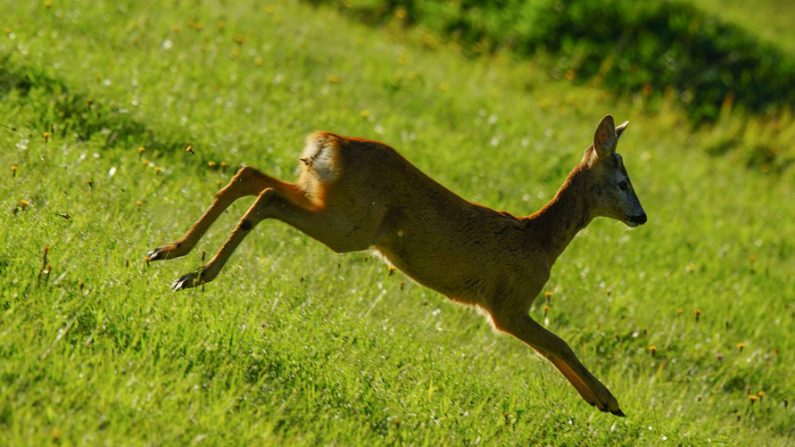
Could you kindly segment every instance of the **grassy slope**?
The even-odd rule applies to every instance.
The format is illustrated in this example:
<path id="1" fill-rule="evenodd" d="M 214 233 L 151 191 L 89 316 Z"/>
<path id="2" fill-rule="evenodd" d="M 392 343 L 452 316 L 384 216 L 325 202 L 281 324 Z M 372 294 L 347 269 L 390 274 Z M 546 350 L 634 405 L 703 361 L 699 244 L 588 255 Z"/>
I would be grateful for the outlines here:
<path id="1" fill-rule="evenodd" d="M 621 0 L 587 1 L 542 1 L 508 0 L 497 2 L 459 2 L 399 0 L 394 1 L 368 0 L 343 1 L 329 0 L 308 0 L 312 3 L 336 5 L 344 14 L 378 26 L 405 28 L 422 36 L 422 43 L 430 48 L 451 50 L 472 56 L 506 52 L 525 59 L 532 57 L 535 64 L 546 68 L 554 79 L 569 79 L 577 83 L 587 83 L 645 103 L 651 112 L 661 105 L 678 104 L 686 114 L 690 128 L 719 126 L 719 132 L 707 136 L 702 148 L 713 154 L 727 154 L 757 170 L 794 173 L 795 159 L 795 124 L 792 111 L 795 71 L 794 61 L 783 48 L 794 40 L 784 31 L 789 20 L 787 11 L 775 16 L 777 0 L 765 0 L 737 27 L 738 17 L 744 17 L 741 2 L 729 2 L 730 7 L 722 9 L 706 0 L 696 2 L 702 10 L 681 2 L 658 1 L 640 2 Z M 760 34 L 777 36 L 774 44 Z M 779 27 L 765 27 L 768 22 L 780 23 Z"/>
<path id="2" fill-rule="evenodd" d="M 367 444 L 381 440 L 426 444 L 525 443 L 624 445 L 725 441 L 774 445 L 792 442 L 793 383 L 788 366 L 793 350 L 793 228 L 792 188 L 689 149 L 701 143 L 681 131 L 675 111 L 649 117 L 598 92 L 545 81 L 533 68 L 492 60 L 490 66 L 465 62 L 443 52 L 425 53 L 415 43 L 373 33 L 328 12 L 285 1 L 274 8 L 182 5 L 156 11 L 149 6 L 25 6 L 2 2 L 0 52 L 14 56 L 3 64 L 0 118 L 18 131 L 0 128 L 0 304 L 0 444 L 89 443 L 174 444 L 309 443 Z M 548 364 L 535 358 L 522 344 L 493 334 L 481 317 L 387 271 L 367 254 L 337 255 L 280 224 L 263 224 L 243 245 L 218 280 L 203 291 L 170 294 L 169 281 L 200 263 L 200 250 L 213 251 L 248 204 L 237 204 L 215 226 L 197 252 L 182 260 L 145 267 L 140 260 L 145 251 L 182 233 L 231 173 L 207 169 L 207 160 L 254 164 L 278 176 L 291 177 L 304 134 L 316 127 L 380 138 L 398 147 L 409 159 L 466 197 L 515 212 L 529 212 L 543 204 L 578 158 L 599 117 L 608 110 L 633 122 L 620 147 L 652 221 L 634 232 L 614 222 L 597 221 L 577 239 L 556 267 L 548 287 L 554 292 L 548 323 L 615 392 L 629 418 L 617 419 L 590 409 Z M 73 117 L 52 117 L 57 131 L 46 141 L 39 123 L 58 97 L 34 86 L 27 97 L 7 87 L 31 67 L 70 89 L 64 95 L 107 107 L 87 114 L 67 133 L 58 130 Z M 108 131 L 78 142 L 75 135 L 92 122 L 111 131 L 132 119 L 135 129 L 107 144 Z M 38 284 L 42 247 L 48 245 L 52 273 Z M 192 142 L 199 156 L 168 149 Z M 747 395 L 760 390 L 766 397 L 751 406 Z M 24 212 L 10 213 L 23 198 L 32 203 Z M 135 148 L 149 142 L 151 146 L 140 157 Z M 543 320 L 540 300 L 533 314 Z M 19 166 L 14 178 L 6 167 Z"/>
<path id="3" fill-rule="evenodd" d="M 795 23 L 795 10 L 790 2 L 786 0 L 769 0 L 761 1 L 739 0 L 693 0 L 694 4 L 726 21 L 733 23 L 762 38 L 779 46 L 795 56 L 795 37 L 791 31 Z"/>

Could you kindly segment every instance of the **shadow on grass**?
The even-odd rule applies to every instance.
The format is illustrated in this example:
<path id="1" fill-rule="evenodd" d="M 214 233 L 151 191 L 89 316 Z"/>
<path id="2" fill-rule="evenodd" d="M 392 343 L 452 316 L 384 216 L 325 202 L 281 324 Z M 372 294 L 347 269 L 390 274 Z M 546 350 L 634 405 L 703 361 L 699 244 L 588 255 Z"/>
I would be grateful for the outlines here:
<path id="1" fill-rule="evenodd" d="M 62 137 L 73 137 L 80 141 L 98 140 L 103 149 L 126 146 L 135 147 L 144 146 L 149 150 L 166 154 L 184 150 L 191 138 L 159 129 L 155 131 L 144 123 L 135 119 L 128 111 L 122 108 L 97 102 L 84 93 L 75 92 L 63 81 L 52 76 L 39 68 L 20 65 L 7 55 L 0 55 L 0 101 L 8 101 L 14 103 L 19 109 L 31 111 L 24 122 L 14 122 L 20 117 L 7 117 L 4 125 L 13 130 L 29 127 L 36 131 Z"/>
<path id="2" fill-rule="evenodd" d="M 549 70 L 554 78 L 564 78 L 578 82 L 593 82 L 617 94 L 637 94 L 656 99 L 672 91 L 692 122 L 698 124 L 718 120 L 723 108 L 737 105 L 752 113 L 760 113 L 779 108 L 792 110 L 795 103 L 795 59 L 776 46 L 762 41 L 739 27 L 723 22 L 692 5 L 679 1 L 653 0 L 642 2 L 630 0 L 549 0 L 545 1 L 507 0 L 449 2 L 408 0 L 362 0 L 354 2 L 330 0 L 305 0 L 313 4 L 331 4 L 344 13 L 373 25 L 396 23 L 401 26 L 421 25 L 440 37 L 426 40 L 440 46 L 450 41 L 460 45 L 464 53 L 476 56 L 507 50 L 521 57 L 532 57 L 539 53 L 551 56 Z"/>

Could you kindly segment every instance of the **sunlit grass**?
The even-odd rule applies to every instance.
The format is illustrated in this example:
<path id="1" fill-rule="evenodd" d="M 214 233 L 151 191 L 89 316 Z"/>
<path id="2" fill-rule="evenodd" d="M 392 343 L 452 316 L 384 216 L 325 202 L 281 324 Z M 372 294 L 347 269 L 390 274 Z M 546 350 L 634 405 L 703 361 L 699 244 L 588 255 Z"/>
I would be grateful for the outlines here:
<path id="1" fill-rule="evenodd" d="M 6 55 L 0 78 L 0 306 L 0 444 L 259 444 L 272 445 L 405 443 L 431 445 L 487 444 L 622 445 L 727 443 L 785 445 L 792 442 L 791 330 L 794 320 L 792 183 L 745 168 L 731 157 L 709 158 L 702 150 L 723 132 L 689 134 L 675 108 L 652 114 L 596 90 L 548 81 L 534 66 L 497 58 L 484 63 L 463 61 L 450 51 L 424 49 L 413 37 L 376 33 L 327 11 L 285 1 L 269 6 L 97 4 L 4 4 L 0 10 L 0 56 Z M 531 213 L 551 197 L 592 136 L 593 127 L 607 111 L 632 122 L 619 147 L 650 218 L 648 225 L 631 231 L 615 221 L 598 220 L 577 238 L 557 265 L 532 315 L 568 341 L 583 360 L 615 393 L 629 417 L 620 419 L 594 411 L 550 366 L 517 341 L 494 334 L 482 317 L 388 270 L 368 254 L 337 255 L 282 224 L 265 222 L 247 239 L 215 282 L 177 295 L 167 290 L 171 281 L 214 252 L 250 202 L 242 200 L 229 209 L 190 256 L 163 264 L 143 264 L 146 251 L 183 233 L 242 162 L 291 179 L 305 134 L 316 128 L 386 140 L 431 175 L 467 198 L 519 214 Z"/>

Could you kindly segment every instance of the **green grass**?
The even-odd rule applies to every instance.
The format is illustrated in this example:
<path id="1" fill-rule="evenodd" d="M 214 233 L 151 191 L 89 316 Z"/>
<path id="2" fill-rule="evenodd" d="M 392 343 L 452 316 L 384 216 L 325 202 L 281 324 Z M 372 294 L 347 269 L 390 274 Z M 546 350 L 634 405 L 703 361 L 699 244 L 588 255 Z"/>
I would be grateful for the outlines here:
<path id="1" fill-rule="evenodd" d="M 687 117 L 686 125 L 691 128 L 710 128 L 720 120 L 719 135 L 711 134 L 703 147 L 712 154 L 734 153 L 734 157 L 750 167 L 774 172 L 790 170 L 795 160 L 793 106 L 795 102 L 795 58 L 785 48 L 794 41 L 785 30 L 790 23 L 788 9 L 775 16 L 778 0 L 765 0 L 750 8 L 737 1 L 722 9 L 707 0 L 698 1 L 695 5 L 682 1 L 576 0 L 554 1 L 492 0 L 481 2 L 417 1 L 412 0 L 309 0 L 310 3 L 335 5 L 341 13 L 377 27 L 418 35 L 422 46 L 489 59 L 495 54 L 530 60 L 553 78 L 604 88 L 625 99 L 645 105 L 648 113 L 665 113 L 664 109 L 676 105 Z M 743 11 L 752 9 L 748 19 L 738 24 Z M 535 88 L 534 83 L 528 81 L 527 88 Z M 766 22 L 781 25 L 765 27 Z"/>
<path id="2" fill-rule="evenodd" d="M 732 121 L 691 135 L 678 109 L 665 107 L 658 113 L 587 87 L 552 81 L 534 65 L 497 57 L 484 62 L 463 60 L 448 50 L 425 50 L 420 36 L 380 33 L 348 21 L 333 12 L 287 1 L 271 5 L 176 2 L 169 7 L 130 1 L 119 6 L 81 2 L 47 5 L 0 2 L 0 234 L 0 445 L 187 445 L 368 445 L 386 443 L 421 445 L 705 445 L 710 443 L 784 445 L 793 443 L 792 365 L 795 284 L 793 182 L 746 169 L 732 157 L 710 157 L 705 150 L 732 130 Z M 280 223 L 261 224 L 239 249 L 217 280 L 204 288 L 175 294 L 167 290 L 172 279 L 200 265 L 202 252 L 212 255 L 250 202 L 235 203 L 187 258 L 146 266 L 142 260 L 147 250 L 177 237 L 196 219 L 241 162 L 281 177 L 292 178 L 305 134 L 316 128 L 385 140 L 438 180 L 470 199 L 517 213 L 530 213 L 552 196 L 589 141 L 596 123 L 607 111 L 632 122 L 619 147 L 651 221 L 631 232 L 618 222 L 597 220 L 577 238 L 555 267 L 547 289 L 554 292 L 546 325 L 570 343 L 586 365 L 614 391 L 628 417 L 621 419 L 591 409 L 549 364 L 518 342 L 494 333 L 480 315 L 394 274 L 366 253 L 338 255 Z M 543 322 L 542 297 L 531 313 Z M 209 168 L 208 161 L 226 162 L 228 169 Z M 765 396 L 752 404 L 748 396 L 762 391 Z M 182 150 L 191 143 L 196 156 Z"/>
<path id="3" fill-rule="evenodd" d="M 767 0 L 761 1 L 739 0 L 692 0 L 694 4 L 725 21 L 732 23 L 763 39 L 788 51 L 791 55 L 795 55 L 795 36 L 791 31 L 795 23 L 795 9 L 788 0 Z"/>
<path id="4" fill-rule="evenodd" d="M 675 97 L 694 123 L 713 122 L 719 117 L 726 103 L 756 113 L 782 109 L 792 111 L 795 70 L 795 58 L 775 42 L 760 37 L 760 33 L 748 30 L 749 26 L 737 26 L 720 15 L 712 14 L 682 1 L 649 0 L 642 2 L 626 0 L 491 0 L 476 2 L 393 0 L 310 0 L 315 3 L 338 5 L 339 10 L 372 23 L 419 25 L 439 36 L 443 42 L 452 42 L 470 55 L 490 54 L 495 51 L 508 51 L 520 57 L 548 55 L 546 64 L 553 76 L 596 84 L 620 94 L 636 94 L 652 101 L 664 95 Z M 755 14 L 755 21 L 762 21 L 766 14 Z"/>

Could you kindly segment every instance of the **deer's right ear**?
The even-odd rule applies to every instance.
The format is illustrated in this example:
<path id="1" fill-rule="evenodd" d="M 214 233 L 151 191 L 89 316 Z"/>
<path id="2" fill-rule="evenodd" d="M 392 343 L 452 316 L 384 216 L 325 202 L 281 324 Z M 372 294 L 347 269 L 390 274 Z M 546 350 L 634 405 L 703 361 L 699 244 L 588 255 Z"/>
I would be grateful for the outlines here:
<path id="1" fill-rule="evenodd" d="M 629 121 L 624 121 L 623 123 L 615 127 L 617 137 L 620 137 L 624 131 L 627 127 L 629 123 Z"/>
<path id="2" fill-rule="evenodd" d="M 601 121 L 596 130 L 594 137 L 594 148 L 597 154 L 597 156 L 601 158 L 610 156 L 616 147 L 617 140 L 617 136 L 614 119 L 611 115 L 606 115 Z"/>

